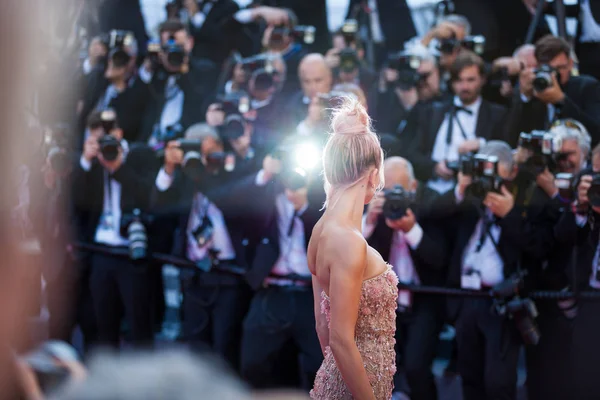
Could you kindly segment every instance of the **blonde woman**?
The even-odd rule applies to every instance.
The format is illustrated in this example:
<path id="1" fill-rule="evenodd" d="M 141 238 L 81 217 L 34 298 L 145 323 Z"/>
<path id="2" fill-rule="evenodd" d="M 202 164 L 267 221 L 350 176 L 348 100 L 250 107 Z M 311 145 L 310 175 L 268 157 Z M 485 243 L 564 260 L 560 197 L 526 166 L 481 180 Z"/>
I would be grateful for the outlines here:
<path id="1" fill-rule="evenodd" d="M 389 400 L 392 394 L 395 365 L 394 339 L 397 290 L 397 277 L 376 251 L 368 246 L 361 232 L 363 208 L 383 185 L 382 169 L 383 154 L 378 137 L 371 129 L 370 120 L 364 107 L 355 100 L 348 99 L 332 116 L 332 132 L 325 147 L 323 157 L 326 195 L 326 210 L 314 229 L 308 249 L 308 260 L 313 279 L 317 331 L 325 358 L 316 378 L 311 399 L 329 399 Z"/>

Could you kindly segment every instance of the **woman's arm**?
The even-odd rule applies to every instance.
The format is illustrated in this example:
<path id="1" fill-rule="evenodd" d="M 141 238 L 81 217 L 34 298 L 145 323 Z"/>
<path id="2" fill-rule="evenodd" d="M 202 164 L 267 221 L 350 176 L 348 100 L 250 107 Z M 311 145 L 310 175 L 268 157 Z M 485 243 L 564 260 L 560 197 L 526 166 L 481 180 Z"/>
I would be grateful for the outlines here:
<path id="1" fill-rule="evenodd" d="M 321 296 L 322 288 L 319 283 L 317 278 L 313 274 L 312 278 L 312 282 L 314 299 L 314 307 L 316 326 L 316 330 L 319 340 L 323 354 L 325 356 L 325 350 L 329 343 L 329 329 L 327 321 L 325 315 L 321 313 Z"/>
<path id="2" fill-rule="evenodd" d="M 367 376 L 361 355 L 358 350 L 355 340 L 355 330 L 358 317 L 364 272 L 367 260 L 367 246 L 365 240 L 357 234 L 336 237 L 336 243 L 329 249 L 332 262 L 330 272 L 329 296 L 331 305 L 330 322 L 329 345 L 341 374 L 354 399 L 361 400 L 375 400 L 374 393 Z"/>

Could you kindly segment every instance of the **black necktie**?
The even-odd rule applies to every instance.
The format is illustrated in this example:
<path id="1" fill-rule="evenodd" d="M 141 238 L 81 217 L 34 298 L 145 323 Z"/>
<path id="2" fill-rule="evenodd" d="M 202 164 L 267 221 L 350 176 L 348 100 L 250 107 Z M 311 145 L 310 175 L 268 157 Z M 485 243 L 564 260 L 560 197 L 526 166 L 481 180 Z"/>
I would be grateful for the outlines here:
<path id="1" fill-rule="evenodd" d="M 457 112 L 462 111 L 470 115 L 473 115 L 473 111 L 469 109 L 462 106 L 455 105 L 454 108 L 456 113 L 459 113 Z"/>
<path id="2" fill-rule="evenodd" d="M 298 211 L 294 211 L 289 226 L 287 235 L 290 237 L 293 231 L 295 224 L 295 220 L 298 215 Z"/>

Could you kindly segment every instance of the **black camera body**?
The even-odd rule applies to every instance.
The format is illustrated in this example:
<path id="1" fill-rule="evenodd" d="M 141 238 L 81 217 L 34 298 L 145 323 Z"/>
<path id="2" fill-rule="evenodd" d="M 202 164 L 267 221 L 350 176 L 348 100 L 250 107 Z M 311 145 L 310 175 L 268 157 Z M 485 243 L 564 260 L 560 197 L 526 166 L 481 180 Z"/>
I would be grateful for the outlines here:
<path id="1" fill-rule="evenodd" d="M 273 64 L 273 57 L 267 54 L 261 54 L 240 60 L 240 63 L 242 68 L 248 77 L 248 82 L 252 81 L 255 90 L 264 91 L 271 89 L 276 83 L 275 78 L 278 74 L 278 73 Z"/>
<path id="2" fill-rule="evenodd" d="M 181 68 L 185 61 L 186 56 L 186 52 L 183 46 L 177 43 L 174 35 L 171 35 L 167 41 L 162 47 L 162 49 L 166 55 L 166 58 L 169 65 L 174 68 Z"/>
<path id="3" fill-rule="evenodd" d="M 592 182 L 590 187 L 587 192 L 588 199 L 591 206 L 596 207 L 600 207 L 600 173 L 596 172 L 592 174 Z"/>
<path id="4" fill-rule="evenodd" d="M 473 36 L 467 36 L 461 43 L 462 47 L 471 51 L 480 56 L 482 56 L 485 51 L 486 39 L 483 35 L 475 35 Z"/>
<path id="5" fill-rule="evenodd" d="M 289 37 L 296 41 L 309 45 L 314 43 L 315 39 L 316 28 L 313 26 L 308 26 L 298 25 L 291 29 L 285 25 L 281 25 L 275 27 L 272 32 L 270 40 L 274 43 L 279 43 L 283 42 L 284 38 Z"/>
<path id="6" fill-rule="evenodd" d="M 244 135 L 246 120 L 243 114 L 247 113 L 251 108 L 251 101 L 249 95 L 243 92 L 238 92 L 225 95 L 220 98 L 220 108 L 224 113 L 225 115 L 223 124 L 219 128 L 220 135 L 225 141 L 234 140 Z"/>
<path id="7" fill-rule="evenodd" d="M 461 41 L 456 38 L 453 34 L 452 37 L 440 39 L 438 41 L 437 49 L 440 53 L 445 54 L 451 54 L 461 45 Z"/>
<path id="8" fill-rule="evenodd" d="M 136 208 L 130 213 L 124 214 L 121 219 L 121 232 L 122 236 L 127 237 L 129 242 L 129 256 L 132 261 L 138 261 L 146 259 L 148 255 L 148 242 L 147 227 L 151 225 L 153 221 L 153 217 Z"/>
<path id="9" fill-rule="evenodd" d="M 553 76 L 557 76 L 557 71 L 553 68 L 546 64 L 545 64 L 534 70 L 535 76 L 532 83 L 533 87 L 535 91 L 540 92 L 545 90 L 553 85 Z"/>
<path id="10" fill-rule="evenodd" d="M 555 177 L 555 186 L 557 187 L 560 198 L 566 201 L 571 202 L 575 199 L 575 187 L 576 181 L 574 175 L 571 173 L 557 173 Z"/>
<path id="11" fill-rule="evenodd" d="M 393 188 L 384 190 L 384 194 L 385 202 L 383 206 L 383 214 L 386 219 L 395 220 L 400 219 L 406 215 L 407 209 L 413 208 L 416 203 L 415 200 L 415 193 L 406 191 L 401 185 L 395 185 Z"/>
<path id="12" fill-rule="evenodd" d="M 135 37 L 133 33 L 129 31 L 119 30 L 111 30 L 108 35 L 109 36 L 103 38 L 104 43 L 108 49 L 108 57 L 112 62 L 115 67 L 120 68 L 128 65 L 132 58 L 124 47 L 133 45 L 135 41 Z"/>
<path id="13" fill-rule="evenodd" d="M 398 53 L 388 55 L 388 67 L 397 71 L 398 73 L 398 79 L 395 84 L 402 90 L 408 90 L 416 87 L 423 78 L 419 73 L 418 70 L 421 64 L 421 58 L 415 55 L 407 54 L 404 50 Z"/>
<path id="14" fill-rule="evenodd" d="M 99 148 L 100 146 L 100 151 L 103 157 L 107 161 L 113 161 L 117 159 L 121 146 L 120 142 L 117 138 L 110 134 L 106 134 L 98 140 Z"/>
<path id="15" fill-rule="evenodd" d="M 478 154 L 473 155 L 466 155 L 460 159 L 460 171 L 464 175 L 472 177 L 472 183 L 466 189 L 466 196 L 478 199 L 483 200 L 489 192 L 495 192 L 499 194 L 503 180 L 498 176 L 498 158 L 494 156 L 489 156 Z"/>
<path id="16" fill-rule="evenodd" d="M 360 65 L 360 61 L 357 53 L 353 48 L 347 47 L 339 52 L 339 58 L 340 60 L 339 67 L 342 72 L 350 73 L 358 69 Z"/>
<path id="17" fill-rule="evenodd" d="M 345 42 L 346 46 L 348 46 L 353 43 L 355 43 L 357 39 L 357 35 L 359 26 L 357 20 L 353 19 L 345 20 L 340 30 Z"/>
<path id="18" fill-rule="evenodd" d="M 523 166 L 529 169 L 536 176 L 540 174 L 547 168 L 553 170 L 560 158 L 560 150 L 562 146 L 561 140 L 551 133 L 544 131 L 533 131 L 530 133 L 521 133 L 519 139 L 519 146 L 532 152 L 532 155 Z"/>

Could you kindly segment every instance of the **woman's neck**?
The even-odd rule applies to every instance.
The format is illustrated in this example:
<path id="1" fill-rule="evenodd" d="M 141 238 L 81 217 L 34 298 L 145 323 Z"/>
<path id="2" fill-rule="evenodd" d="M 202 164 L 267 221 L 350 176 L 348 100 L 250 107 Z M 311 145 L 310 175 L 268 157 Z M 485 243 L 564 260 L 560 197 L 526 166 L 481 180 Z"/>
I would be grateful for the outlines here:
<path id="1" fill-rule="evenodd" d="M 364 209 L 364 201 L 367 190 L 367 183 L 365 178 L 354 185 L 344 190 L 336 191 L 328 203 L 328 209 L 331 215 L 346 222 L 354 228 L 362 232 L 362 217 Z"/>

